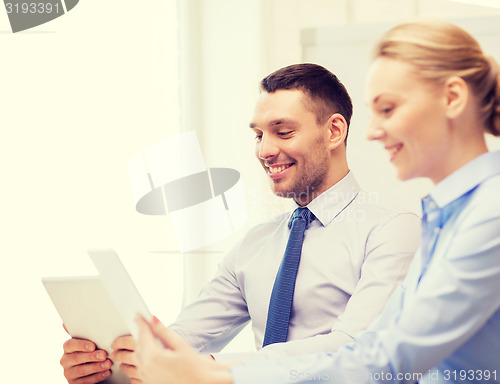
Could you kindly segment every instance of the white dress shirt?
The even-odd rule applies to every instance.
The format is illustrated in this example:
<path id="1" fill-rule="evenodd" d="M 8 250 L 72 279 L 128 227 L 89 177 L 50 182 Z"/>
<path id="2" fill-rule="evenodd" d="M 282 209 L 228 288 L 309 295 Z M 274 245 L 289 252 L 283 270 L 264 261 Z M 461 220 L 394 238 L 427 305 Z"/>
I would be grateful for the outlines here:
<path id="1" fill-rule="evenodd" d="M 361 333 L 353 342 L 338 350 L 337 354 L 321 354 L 287 358 L 262 362 L 249 362 L 242 366 L 233 368 L 234 384 L 308 383 L 315 382 L 345 384 L 393 383 L 448 384 L 454 383 L 469 384 L 500 383 L 500 151 L 481 155 L 450 175 L 434 187 L 429 196 L 423 199 L 423 217 L 422 247 L 414 259 L 403 283 L 394 293 L 380 316 L 367 331 Z"/>
<path id="2" fill-rule="evenodd" d="M 381 311 L 394 288 L 402 281 L 419 242 L 420 220 L 416 215 L 383 205 L 378 202 L 378 194 L 362 192 L 350 172 L 346 177 L 307 205 L 316 218 L 305 233 L 300 264 L 297 277 L 287 342 L 270 345 L 261 349 L 264 336 L 271 291 L 288 240 L 290 212 L 256 226 L 227 254 L 213 280 L 203 288 L 198 298 L 184 309 L 171 327 L 183 336 L 197 350 L 204 353 L 219 352 L 251 319 L 257 353 L 253 353 L 255 359 L 322 351 L 334 351 L 340 346 L 352 340 L 355 335 L 368 327 Z M 216 360 L 250 358 L 242 355 L 216 354 Z"/>

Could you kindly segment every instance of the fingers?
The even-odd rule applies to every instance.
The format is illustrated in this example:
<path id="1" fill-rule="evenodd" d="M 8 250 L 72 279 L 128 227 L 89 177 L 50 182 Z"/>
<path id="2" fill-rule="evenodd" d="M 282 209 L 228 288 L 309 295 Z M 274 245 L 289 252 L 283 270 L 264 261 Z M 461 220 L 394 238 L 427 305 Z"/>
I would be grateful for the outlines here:
<path id="1" fill-rule="evenodd" d="M 137 347 L 135 352 L 135 356 L 138 363 L 137 365 L 140 376 L 148 383 L 147 375 L 149 375 L 150 366 L 153 361 L 152 357 L 158 352 L 163 349 L 156 340 L 150 328 L 149 323 L 146 322 L 142 316 L 138 316 L 135 318 L 138 328 L 138 338 Z"/>
<path id="2" fill-rule="evenodd" d="M 116 350 L 118 351 L 113 351 L 110 356 L 110 357 L 113 361 L 117 361 L 121 362 L 125 364 L 132 365 L 134 366 L 137 365 L 137 361 L 136 356 L 134 351 L 122 350 Z"/>
<path id="3" fill-rule="evenodd" d="M 70 384 L 91 384 L 99 382 L 110 376 L 112 363 L 107 357 L 107 353 L 102 350 L 96 349 L 95 344 L 87 340 L 77 339 L 70 339 L 63 344 L 64 353 L 60 361 L 60 363 L 64 370 L 64 375 Z"/>
<path id="4" fill-rule="evenodd" d="M 139 343 L 143 346 L 151 345 L 155 342 L 155 338 L 159 339 L 165 348 L 170 349 L 184 351 L 191 350 L 191 347 L 180 335 L 164 326 L 155 316 L 150 323 L 141 316 L 137 316 L 136 320 L 139 330 Z"/>
<path id="5" fill-rule="evenodd" d="M 98 373 L 84 377 L 79 378 L 74 380 L 68 380 L 68 384 L 94 384 L 99 383 L 107 379 L 111 375 L 111 371 L 107 371 L 102 373 Z"/>
<path id="6" fill-rule="evenodd" d="M 151 329 L 155 336 L 161 340 L 164 346 L 171 349 L 180 351 L 187 350 L 191 350 L 191 346 L 177 333 L 165 327 L 158 319 L 154 318 L 151 324 Z"/>
<path id="7" fill-rule="evenodd" d="M 124 363 L 128 365 L 137 365 L 137 363 L 134 352 L 136 348 L 136 343 L 133 337 L 129 335 L 123 336 L 116 338 L 111 345 L 113 351 L 109 357 L 114 361 L 118 361 Z"/>
<path id="8" fill-rule="evenodd" d="M 101 362 L 105 361 L 107 357 L 107 353 L 102 350 L 98 350 L 93 352 L 82 352 L 64 353 L 62 357 L 60 362 L 63 367 L 70 367 L 74 366 L 88 363 L 93 362 Z"/>
<path id="9" fill-rule="evenodd" d="M 91 363 L 75 366 L 69 369 L 64 371 L 64 375 L 70 384 L 84 384 L 97 383 L 104 380 L 111 375 L 111 369 L 112 363 L 109 359 L 105 361 L 98 363 Z"/>
<path id="10" fill-rule="evenodd" d="M 119 349 L 134 351 L 136 347 L 136 343 L 134 338 L 130 335 L 125 335 L 127 336 L 121 336 L 117 338 L 112 342 L 111 347 L 114 350 L 121 350 Z"/>
<path id="11" fill-rule="evenodd" d="M 120 369 L 131 379 L 131 383 L 142 383 L 141 376 L 138 368 L 138 364 L 135 352 L 129 351 L 125 351 L 121 350 L 119 351 L 114 351 L 111 355 L 112 361 L 118 361 L 122 362 L 120 365 Z"/>
<path id="12" fill-rule="evenodd" d="M 121 365 L 120 363 L 120 368 L 128 377 L 132 379 L 139 380 L 139 374 L 137 366 L 133 365 L 130 365 L 122 363 Z"/>
<path id="13" fill-rule="evenodd" d="M 164 352 L 171 352 L 160 346 L 150 327 L 150 323 L 145 320 L 142 316 L 137 316 L 136 321 L 139 333 L 136 352 L 136 357 L 139 362 L 138 369 L 140 375 L 146 383 L 155 383 L 163 382 L 167 383 L 174 382 L 170 380 L 171 373 L 168 365 L 163 365 L 168 361 L 164 361 L 161 357 Z"/>
<path id="14" fill-rule="evenodd" d="M 137 350 L 141 350 L 146 349 L 149 347 L 156 347 L 155 341 L 155 337 L 151 330 L 150 325 L 143 317 L 138 315 L 135 320 L 138 326 L 139 336 L 139 342 L 138 340 Z"/>
<path id="15" fill-rule="evenodd" d="M 219 366 L 215 361 L 206 359 L 204 361 L 184 340 L 181 336 L 162 325 L 159 321 L 154 319 L 150 323 L 141 317 L 135 318 L 139 329 L 139 335 L 137 349 L 137 358 L 140 363 L 138 367 L 141 376 L 145 383 L 202 383 L 211 382 L 232 383 L 229 371 L 224 367 Z M 166 348 L 161 347 L 157 340 L 161 340 Z M 219 377 L 224 381 L 218 381 Z"/>
<path id="16" fill-rule="evenodd" d="M 88 340 L 72 338 L 72 339 L 67 340 L 63 345 L 63 347 L 64 353 L 83 352 L 91 352 L 95 350 L 96 349 L 96 345 L 92 342 Z"/>
<path id="17" fill-rule="evenodd" d="M 138 364 L 137 358 L 135 353 L 136 347 L 136 343 L 133 337 L 129 335 L 125 336 L 121 336 L 114 340 L 111 346 L 114 349 L 110 356 L 113 361 L 117 361 L 121 362 L 120 368 L 131 380 L 131 384 L 138 383 L 142 383 L 137 366 Z"/>

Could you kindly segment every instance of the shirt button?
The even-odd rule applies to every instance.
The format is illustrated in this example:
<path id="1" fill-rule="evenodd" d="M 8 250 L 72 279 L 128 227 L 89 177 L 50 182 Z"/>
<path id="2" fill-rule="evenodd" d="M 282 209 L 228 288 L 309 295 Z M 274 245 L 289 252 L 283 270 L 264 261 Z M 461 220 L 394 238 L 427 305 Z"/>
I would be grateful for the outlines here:
<path id="1" fill-rule="evenodd" d="M 434 229 L 434 234 L 436 234 L 436 235 L 440 233 L 441 229 L 442 228 L 437 227 L 435 228 Z"/>

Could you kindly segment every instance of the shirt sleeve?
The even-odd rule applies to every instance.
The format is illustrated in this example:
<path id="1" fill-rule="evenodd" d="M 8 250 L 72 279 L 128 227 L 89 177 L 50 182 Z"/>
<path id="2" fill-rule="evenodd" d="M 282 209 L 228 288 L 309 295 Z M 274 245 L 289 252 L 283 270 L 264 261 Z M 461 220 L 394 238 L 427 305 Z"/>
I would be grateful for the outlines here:
<path id="1" fill-rule="evenodd" d="M 365 246 L 365 256 L 360 278 L 355 290 L 349 300 L 343 314 L 338 318 L 329 334 L 319 335 L 308 338 L 269 345 L 252 354 L 218 354 L 214 357 L 221 362 L 227 362 L 252 359 L 258 360 L 322 352 L 336 352 L 338 348 L 352 341 L 357 334 L 367 328 L 379 315 L 396 287 L 401 283 L 405 276 L 419 244 L 420 220 L 416 215 L 409 213 L 401 213 L 383 221 L 373 228 L 367 238 Z"/>
<path id="2" fill-rule="evenodd" d="M 416 215 L 409 213 L 400 213 L 374 227 L 366 240 L 365 249 L 365 258 L 362 266 L 360 279 L 348 303 L 344 312 L 333 325 L 332 332 L 342 332 L 353 338 L 368 327 L 380 314 L 394 290 L 403 281 L 420 242 L 420 220 Z M 340 345 L 336 345 L 334 350 L 326 350 L 333 353 Z"/>
<path id="3" fill-rule="evenodd" d="M 198 297 L 191 303 L 183 309 L 174 323 L 169 326 L 186 339 L 197 351 L 205 353 L 218 352 L 225 346 L 240 332 L 250 319 L 245 299 L 240 289 L 234 270 L 234 264 L 238 253 L 239 243 L 225 257 L 213 279 L 203 287 Z"/>
<path id="4" fill-rule="evenodd" d="M 411 300 L 406 300 L 402 310 L 390 313 L 393 308 L 385 308 L 381 316 L 385 322 L 384 326 L 377 326 L 378 330 L 369 330 L 360 334 L 355 341 L 340 349 L 335 355 L 323 354 L 267 361 L 256 369 L 256 364 L 251 362 L 232 368 L 235 384 L 256 383 L 300 383 L 321 378 L 330 383 L 371 383 L 375 375 L 383 375 L 385 383 L 408 383 L 413 381 L 401 378 L 400 373 L 426 373 L 470 339 L 474 338 L 476 334 L 499 308 L 498 282 L 500 278 L 500 265 L 497 258 L 500 253 L 500 218 L 498 214 L 500 207 L 494 209 L 486 204 L 468 206 L 466 218 L 451 228 L 453 235 L 438 258 L 434 257 Z M 420 265 L 414 262 L 410 274 L 418 276 L 419 272 L 413 269 Z"/>

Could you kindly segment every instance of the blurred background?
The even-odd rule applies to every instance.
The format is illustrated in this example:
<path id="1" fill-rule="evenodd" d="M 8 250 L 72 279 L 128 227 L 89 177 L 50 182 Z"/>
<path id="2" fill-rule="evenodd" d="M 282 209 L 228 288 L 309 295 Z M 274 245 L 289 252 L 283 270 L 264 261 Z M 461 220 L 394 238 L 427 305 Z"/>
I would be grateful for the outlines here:
<path id="1" fill-rule="evenodd" d="M 254 155 L 254 137 L 248 126 L 258 93 L 258 82 L 265 75 L 283 66 L 304 61 L 319 63 L 338 75 L 351 94 L 355 106 L 348 149 L 349 162 L 361 185 L 373 198 L 395 200 L 419 212 L 419 199 L 430 187 L 423 179 L 400 184 L 379 145 L 365 141 L 364 132 L 367 116 L 363 92 L 370 47 L 381 33 L 395 23 L 418 16 L 450 19 L 466 27 L 500 62 L 500 1 L 390 0 L 195 0 L 103 1 L 81 0 L 71 12 L 46 24 L 13 34 L 6 13 L 0 7 L 0 125 L 1 195 L 0 206 L 0 276 L 3 382 L 65 384 L 59 361 L 67 334 L 39 279 L 44 276 L 90 275 L 96 272 L 86 254 L 88 248 L 113 248 L 118 252 L 149 307 L 165 324 L 173 321 L 183 304 L 186 286 L 199 287 L 214 273 L 221 258 L 249 227 L 290 208 L 290 202 L 271 195 L 266 178 Z M 240 171 L 247 201 L 248 220 L 245 226 L 226 238 L 187 255 L 180 252 L 169 217 L 138 214 L 129 189 L 128 164 L 131 158 L 155 142 L 195 129 L 207 167 L 227 167 Z M 255 348 L 248 328 L 227 349 L 233 351 L 246 351 Z M 490 148 L 500 148 L 498 140 L 490 140 Z"/>

